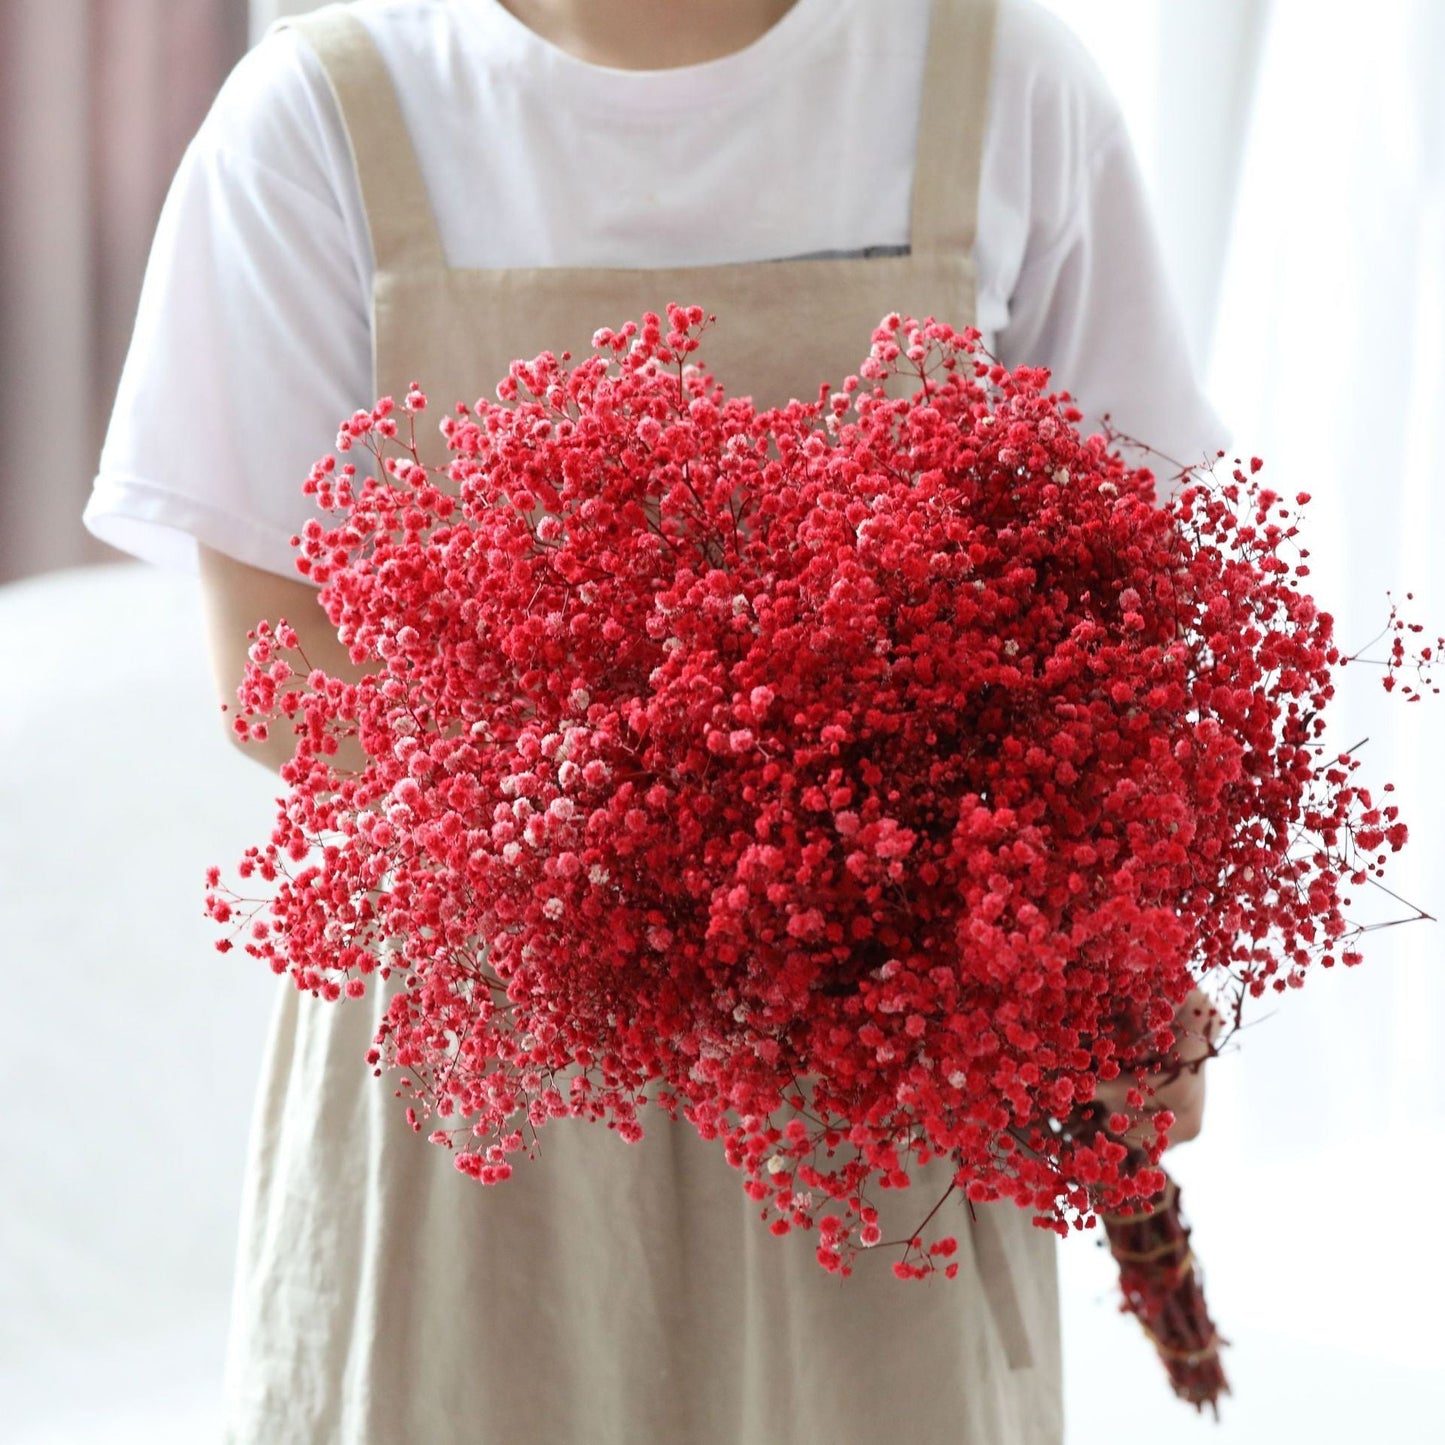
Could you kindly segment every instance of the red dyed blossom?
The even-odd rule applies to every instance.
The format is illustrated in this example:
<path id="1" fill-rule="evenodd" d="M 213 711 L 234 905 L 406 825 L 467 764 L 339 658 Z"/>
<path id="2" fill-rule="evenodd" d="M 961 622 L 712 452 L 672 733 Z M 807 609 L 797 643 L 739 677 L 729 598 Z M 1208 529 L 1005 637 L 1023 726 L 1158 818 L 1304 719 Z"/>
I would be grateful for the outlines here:
<path id="1" fill-rule="evenodd" d="M 337 450 L 364 446 L 380 464 L 374 478 L 326 457 L 305 484 L 336 525 L 305 527 L 297 560 L 367 678 L 352 686 L 310 668 L 284 626 L 255 628 L 240 730 L 291 723 L 297 744 L 272 840 L 240 865 L 276 884 L 258 926 L 212 879 L 208 908 L 255 955 L 322 997 L 359 996 L 370 973 L 404 969 L 416 985 L 395 998 L 370 1061 L 402 1070 L 431 1132 L 479 1182 L 504 1181 L 526 1132 L 564 1115 L 603 1120 L 635 1139 L 642 1090 L 661 1081 L 658 1105 L 719 1142 L 774 1232 L 817 1230 L 821 1266 L 847 1273 L 857 1250 L 881 1243 L 873 1191 L 908 1186 L 910 1160 L 949 1157 L 961 1200 L 1013 1199 L 1060 1233 L 1157 1192 L 1169 1115 L 1136 1169 L 1123 1145 L 1077 1125 L 1100 1080 L 1144 1074 L 1171 1047 L 1174 1012 L 1197 981 L 1242 998 L 1300 982 L 1311 963 L 1355 960 L 1339 888 L 1404 843 L 1404 824 L 1351 781 L 1356 760 L 1322 754 L 1322 717 L 1339 657 L 1329 616 L 1301 593 L 1277 497 L 1245 477 L 1194 479 L 1167 508 L 1154 506 L 1150 471 L 1129 468 L 1037 368 L 1006 369 L 980 355 L 975 331 L 888 317 L 861 372 L 812 402 L 761 413 L 692 364 L 703 314 L 676 308 L 596 335 L 593 356 L 515 362 L 492 403 L 445 418 L 451 464 L 430 470 L 397 437 L 391 399 L 343 424 Z M 894 1270 L 918 1278 L 955 1251 L 945 1216 L 943 1235 L 908 1239 Z M 371 761 L 356 775 L 332 768 L 336 741 L 355 735 Z M 915 393 L 892 400 L 883 382 L 911 374 Z M 400 413 L 414 421 L 426 400 L 414 385 Z M 1386 685 L 1410 663 L 1397 639 Z"/>

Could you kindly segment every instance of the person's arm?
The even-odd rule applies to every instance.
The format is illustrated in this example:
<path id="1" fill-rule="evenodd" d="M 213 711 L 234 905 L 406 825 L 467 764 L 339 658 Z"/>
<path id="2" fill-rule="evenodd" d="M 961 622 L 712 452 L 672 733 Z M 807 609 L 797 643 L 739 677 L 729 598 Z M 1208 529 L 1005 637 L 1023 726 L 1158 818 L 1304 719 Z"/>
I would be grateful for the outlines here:
<path id="1" fill-rule="evenodd" d="M 301 648 L 311 666 L 351 683 L 359 680 L 366 670 L 355 665 L 318 603 L 318 589 L 298 579 L 292 580 L 245 564 L 203 545 L 199 546 L 200 576 L 210 663 L 219 701 L 229 706 L 222 718 L 228 736 L 245 754 L 275 772 L 295 754 L 295 736 L 286 718 L 274 725 L 265 741 L 240 741 L 231 724 L 238 713 L 237 690 L 244 674 L 250 643 L 246 635 L 262 619 L 274 624 L 283 618 L 295 629 Z M 366 760 L 357 740 L 344 739 L 333 762 L 341 770 L 360 770 Z"/>

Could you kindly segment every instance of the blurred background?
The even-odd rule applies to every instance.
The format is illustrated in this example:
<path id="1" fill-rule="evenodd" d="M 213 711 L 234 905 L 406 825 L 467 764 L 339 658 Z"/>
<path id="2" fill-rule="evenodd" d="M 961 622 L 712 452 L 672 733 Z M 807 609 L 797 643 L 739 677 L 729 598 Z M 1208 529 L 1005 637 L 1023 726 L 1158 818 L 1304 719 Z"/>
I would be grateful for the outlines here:
<path id="1" fill-rule="evenodd" d="M 0 450 L 0 960 L 8 1044 L 0 1061 L 0 1445 L 187 1445 L 216 1438 L 232 1259 L 251 1097 L 277 982 L 248 960 L 221 960 L 200 909 L 201 870 L 234 859 L 269 820 L 274 780 L 227 748 L 214 721 L 194 580 L 121 561 L 79 525 L 127 344 L 149 242 L 171 175 L 223 78 L 269 22 L 309 5 L 239 0 L 0 0 L 0 392 L 12 409 Z M 1413 616 L 1444 630 L 1441 427 L 1445 408 L 1445 2 L 1434 0 L 1042 0 L 1082 36 L 1122 98 L 1197 367 L 1242 456 L 1261 455 L 1279 492 L 1308 491 L 1312 582 L 1346 652 L 1362 649 L 1386 622 L 1389 588 L 1414 590 Z M 1173 1401 L 1138 1326 L 1114 1312 L 1114 1270 L 1090 1237 L 1061 1247 L 1070 1445 L 1118 1439 L 1425 1443 L 1445 1416 L 1445 1272 L 1430 1210 L 1445 1196 L 1445 978 L 1440 924 L 1424 922 L 1369 933 L 1362 967 L 1318 974 L 1303 991 L 1256 1008 L 1233 1053 L 1211 1064 L 1205 1133 L 1172 1154 L 1235 1389 L 1218 1426 Z M 1392 889 L 1432 913 L 1445 912 L 1444 698 L 1403 706 L 1363 667 L 1343 672 L 1331 735 L 1342 749 L 1360 742 L 1366 786 L 1393 781 L 1413 838 L 1393 868 Z M 1358 916 L 1383 923 L 1413 911 L 1372 890 L 1358 890 Z"/>

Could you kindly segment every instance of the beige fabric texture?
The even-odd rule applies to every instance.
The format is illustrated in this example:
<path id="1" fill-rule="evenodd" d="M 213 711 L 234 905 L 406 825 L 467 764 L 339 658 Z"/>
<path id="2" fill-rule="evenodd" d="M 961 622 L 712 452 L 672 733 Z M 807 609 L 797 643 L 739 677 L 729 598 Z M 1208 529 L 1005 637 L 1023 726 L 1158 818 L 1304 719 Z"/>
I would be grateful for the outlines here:
<path id="1" fill-rule="evenodd" d="M 815 1235 L 771 1236 L 718 1146 L 660 1113 L 644 1116 L 645 1140 L 629 1145 L 603 1126 L 562 1119 L 543 1127 L 537 1159 L 517 1157 L 511 1180 L 488 1188 L 459 1175 L 449 1153 L 409 1131 L 391 1076 L 375 1079 L 364 1059 L 400 975 L 362 1000 L 327 1004 L 280 982 L 253 1121 L 226 1383 L 228 1445 L 925 1445 L 1059 1445 L 1063 1437 L 1056 1238 L 1009 1201 L 968 1210 L 956 1192 L 943 1207 L 960 1244 L 956 1280 L 898 1281 L 891 1251 L 861 1254 L 851 1279 L 829 1276 L 814 1260 Z M 550 350 L 586 354 L 593 331 L 680 301 L 718 314 L 702 357 L 730 391 L 771 406 L 856 370 L 879 318 L 893 309 L 968 325 L 975 316 L 974 224 L 997 0 L 936 0 L 924 94 L 909 256 L 654 270 L 449 270 L 385 67 L 364 27 L 339 4 L 294 22 L 322 60 L 348 132 L 376 253 L 373 324 L 375 392 L 399 396 L 416 379 L 442 407 L 489 393 L 512 359 Z M 912 1167 L 913 1188 L 878 1195 L 885 1239 L 911 1233 L 950 1183 L 947 1164 Z"/>

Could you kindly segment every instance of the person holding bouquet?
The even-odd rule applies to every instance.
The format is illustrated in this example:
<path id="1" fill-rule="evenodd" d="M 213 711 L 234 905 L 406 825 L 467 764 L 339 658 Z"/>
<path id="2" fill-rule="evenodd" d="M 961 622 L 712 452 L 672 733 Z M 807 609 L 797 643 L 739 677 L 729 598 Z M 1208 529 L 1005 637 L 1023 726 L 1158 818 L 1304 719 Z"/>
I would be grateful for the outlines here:
<path id="1" fill-rule="evenodd" d="M 1085 408 L 1188 464 L 1207 463 L 1229 438 L 1194 376 L 1119 107 L 1077 40 L 1034 0 L 360 0 L 274 27 L 233 72 L 179 167 L 156 236 L 135 332 L 85 522 L 97 536 L 156 564 L 199 570 L 219 698 L 232 704 L 257 619 L 287 617 L 312 663 L 338 678 L 359 675 L 296 569 L 292 542 L 313 512 L 300 484 L 342 418 L 419 380 L 444 410 L 494 384 L 515 357 L 587 350 L 593 330 L 681 301 L 717 314 L 703 353 L 729 391 L 769 405 L 816 396 L 819 380 L 857 370 L 879 317 L 894 310 L 975 327 L 1005 365 L 1048 366 Z M 727 1162 L 686 1124 L 656 1115 L 636 1145 L 575 1119 L 555 1119 L 505 1186 L 477 1189 L 413 1132 L 365 1062 L 388 990 L 334 1005 L 279 984 L 250 1145 L 226 1382 L 226 1440 L 232 1444 L 811 1445 L 823 1440 L 1058 1445 L 1063 1428 L 1055 1239 L 1010 1200 L 962 1206 L 957 1277 L 909 1285 L 869 1258 L 844 1282 L 821 1271 L 801 1237 L 769 1238 Z M 1175 1112 L 1174 1144 L 1199 1130 L 1204 1074 L 1185 1071 L 1151 1101 Z M 906 1232 L 909 1197 L 934 1199 L 950 1176 L 944 1160 L 920 1168 L 893 1221 Z M 292 753 L 280 731 L 244 751 L 274 769 Z M 422 437 L 423 458 L 445 458 L 440 437 Z"/>

